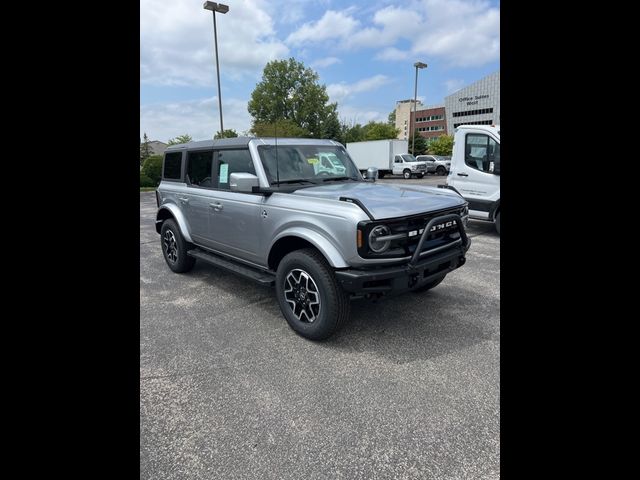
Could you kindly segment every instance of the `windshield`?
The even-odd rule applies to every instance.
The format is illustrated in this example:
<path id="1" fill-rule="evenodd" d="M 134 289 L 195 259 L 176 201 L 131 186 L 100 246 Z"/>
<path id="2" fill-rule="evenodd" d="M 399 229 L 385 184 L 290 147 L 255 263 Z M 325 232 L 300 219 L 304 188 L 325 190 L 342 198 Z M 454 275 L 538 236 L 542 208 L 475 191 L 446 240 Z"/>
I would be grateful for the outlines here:
<path id="1" fill-rule="evenodd" d="M 409 154 L 403 154 L 405 155 L 401 155 L 405 162 L 415 162 L 417 161 L 415 157 L 413 155 Z"/>
<path id="2" fill-rule="evenodd" d="M 332 154 L 328 156 L 329 159 L 333 165 L 339 167 L 343 167 L 343 166 L 342 162 L 339 161 L 335 155 Z"/>
<path id="3" fill-rule="evenodd" d="M 331 179 L 338 179 L 362 181 L 360 174 L 343 147 L 324 145 L 285 145 L 277 147 L 277 167 L 276 163 L 276 147 L 272 145 L 263 145 L 258 147 L 258 151 L 271 185 L 277 183 L 278 173 L 280 182 L 306 181 L 319 184 Z"/>

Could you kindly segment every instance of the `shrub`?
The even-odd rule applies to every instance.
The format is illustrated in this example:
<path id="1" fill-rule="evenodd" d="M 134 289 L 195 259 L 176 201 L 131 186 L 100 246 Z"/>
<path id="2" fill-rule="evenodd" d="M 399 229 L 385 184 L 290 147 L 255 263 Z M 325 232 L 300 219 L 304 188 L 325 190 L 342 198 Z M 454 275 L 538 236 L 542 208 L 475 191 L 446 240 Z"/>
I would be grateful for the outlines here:
<path id="1" fill-rule="evenodd" d="M 141 188 L 146 187 L 154 187 L 156 186 L 152 179 L 149 178 L 149 177 L 142 173 L 140 173 L 140 186 Z"/>
<path id="2" fill-rule="evenodd" d="M 163 155 L 154 155 L 147 158 L 144 163 L 142 169 L 142 173 L 152 181 L 154 186 L 158 185 L 160 182 L 162 170 Z"/>

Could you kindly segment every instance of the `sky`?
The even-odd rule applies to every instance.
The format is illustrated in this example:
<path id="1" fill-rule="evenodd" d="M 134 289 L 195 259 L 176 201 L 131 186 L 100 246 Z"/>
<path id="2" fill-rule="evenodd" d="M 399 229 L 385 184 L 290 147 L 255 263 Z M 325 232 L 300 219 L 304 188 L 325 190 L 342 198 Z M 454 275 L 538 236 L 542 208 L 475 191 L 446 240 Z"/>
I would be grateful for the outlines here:
<path id="1" fill-rule="evenodd" d="M 230 7 L 227 14 L 216 14 L 223 119 L 225 129 L 234 129 L 241 135 L 252 127 L 246 105 L 268 62 L 292 57 L 319 73 L 319 82 L 325 85 L 331 102 L 338 102 L 339 119 L 350 124 L 386 120 L 398 100 L 414 98 L 415 61 L 427 63 L 428 67 L 418 72 L 418 99 L 427 105 L 443 104 L 446 96 L 498 70 L 500 58 L 499 1 L 477 0 L 358 0 L 348 1 L 326 0 L 222 0 Z M 203 0 L 140 0 L 140 137 L 146 132 L 150 140 L 166 141 L 179 135 L 188 134 L 195 140 L 209 139 L 220 129 L 214 47 L 212 12 L 203 9 Z"/>

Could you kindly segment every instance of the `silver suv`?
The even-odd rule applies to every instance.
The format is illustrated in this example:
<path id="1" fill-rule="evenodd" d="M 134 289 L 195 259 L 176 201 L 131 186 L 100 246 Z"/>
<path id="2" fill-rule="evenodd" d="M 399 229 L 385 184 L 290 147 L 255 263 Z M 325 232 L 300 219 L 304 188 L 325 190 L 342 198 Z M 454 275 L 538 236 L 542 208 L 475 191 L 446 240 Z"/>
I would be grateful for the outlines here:
<path id="1" fill-rule="evenodd" d="M 468 210 L 467 202 L 452 190 L 416 185 L 375 184 L 375 175 L 365 182 L 342 144 L 330 140 L 239 137 L 170 146 L 165 152 L 161 182 L 156 192 L 157 204 L 156 230 L 160 234 L 162 251 L 170 269 L 178 273 L 190 271 L 197 259 L 267 285 L 274 285 L 280 308 L 289 325 L 301 335 L 316 340 L 329 337 L 349 315 L 351 298 L 373 298 L 409 291 L 426 291 L 438 285 L 449 272 L 463 265 L 470 242 L 465 232 Z M 318 169 L 320 159 L 330 156 L 334 169 Z"/>
<path id="2" fill-rule="evenodd" d="M 427 166 L 427 173 L 434 173 L 438 175 L 446 175 L 450 171 L 451 161 L 451 156 L 425 155 L 419 155 L 415 158 L 419 161 L 425 161 Z"/>

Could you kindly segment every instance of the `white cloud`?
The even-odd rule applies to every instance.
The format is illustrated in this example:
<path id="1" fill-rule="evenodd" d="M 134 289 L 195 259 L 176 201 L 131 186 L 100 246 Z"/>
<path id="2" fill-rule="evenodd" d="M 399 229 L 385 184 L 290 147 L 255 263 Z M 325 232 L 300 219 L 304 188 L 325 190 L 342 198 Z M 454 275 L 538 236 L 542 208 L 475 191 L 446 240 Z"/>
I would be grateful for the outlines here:
<path id="1" fill-rule="evenodd" d="M 425 0 L 422 4 L 427 21 L 424 30 L 416 36 L 413 48 L 413 53 L 421 53 L 438 57 L 445 59 L 449 65 L 463 67 L 480 66 L 499 59 L 500 33 L 500 16 L 499 9 L 492 7 L 485 1 L 439 0 Z"/>
<path id="2" fill-rule="evenodd" d="M 218 103 L 217 96 L 204 99 L 140 106 L 140 137 L 145 131 L 150 139 L 166 142 L 171 138 L 184 134 L 190 134 L 194 140 L 200 140 L 211 139 L 216 131 L 220 130 Z M 223 119 L 225 129 L 234 129 L 240 134 L 250 128 L 251 120 L 247 110 L 247 100 L 231 99 L 227 100 L 223 99 Z"/>
<path id="3" fill-rule="evenodd" d="M 394 47 L 387 47 L 379 52 L 374 58 L 376 59 L 390 61 L 400 61 L 407 60 L 410 56 L 410 52 L 400 50 Z"/>
<path id="4" fill-rule="evenodd" d="M 359 21 L 355 20 L 349 13 L 352 9 L 349 9 L 344 12 L 329 10 L 325 12 L 321 19 L 316 22 L 308 22 L 287 37 L 287 42 L 294 45 L 300 45 L 306 43 L 316 43 L 325 41 L 331 39 L 337 39 L 346 37 L 355 29 L 359 27 Z"/>
<path id="5" fill-rule="evenodd" d="M 337 101 L 340 102 L 356 93 L 374 90 L 390 82 L 390 78 L 384 75 L 379 74 L 372 77 L 360 80 L 352 84 L 348 84 L 344 82 L 327 85 L 327 92 L 330 97 L 330 101 L 333 102 Z"/>
<path id="6" fill-rule="evenodd" d="M 350 125 L 357 123 L 363 125 L 371 121 L 381 122 L 382 121 L 386 122 L 388 118 L 388 112 L 385 113 L 374 110 L 368 110 L 362 107 L 357 107 L 350 105 L 345 105 L 339 104 L 338 109 L 338 115 L 341 121 L 343 121 Z"/>
<path id="7" fill-rule="evenodd" d="M 213 85 L 215 81 L 215 64 L 212 13 L 202 8 L 202 2 L 194 0 L 140 0 L 140 79 L 142 84 L 206 86 Z M 217 14 L 218 45 L 222 74 L 237 78 L 245 74 L 257 74 L 268 61 L 288 56 L 289 48 L 277 39 L 272 19 L 265 11 L 266 2 L 262 0 L 238 0 L 231 5 L 228 14 Z"/>
<path id="8" fill-rule="evenodd" d="M 449 79 L 444 82 L 447 94 L 453 93 L 454 92 L 462 88 L 465 82 L 461 79 Z"/>
<path id="9" fill-rule="evenodd" d="M 322 58 L 315 61 L 311 63 L 311 67 L 316 68 L 322 68 L 327 67 L 334 64 L 341 63 L 340 59 L 336 57 L 325 57 L 327 58 Z"/>
<path id="10" fill-rule="evenodd" d="M 382 60 L 396 60 L 416 54 L 443 59 L 448 65 L 461 67 L 478 66 L 499 59 L 499 7 L 492 7 L 486 0 L 413 0 L 401 7 L 390 6 L 376 11 L 372 19 L 372 26 L 364 27 L 362 21 L 356 17 L 356 11 L 353 7 L 342 11 L 328 10 L 318 21 L 308 22 L 287 37 L 287 43 L 294 45 L 313 43 L 324 43 L 333 40 L 337 48 L 351 49 L 372 48 L 384 48 L 375 58 Z M 394 46 L 401 38 L 411 43 L 410 52 L 403 52 Z"/>

